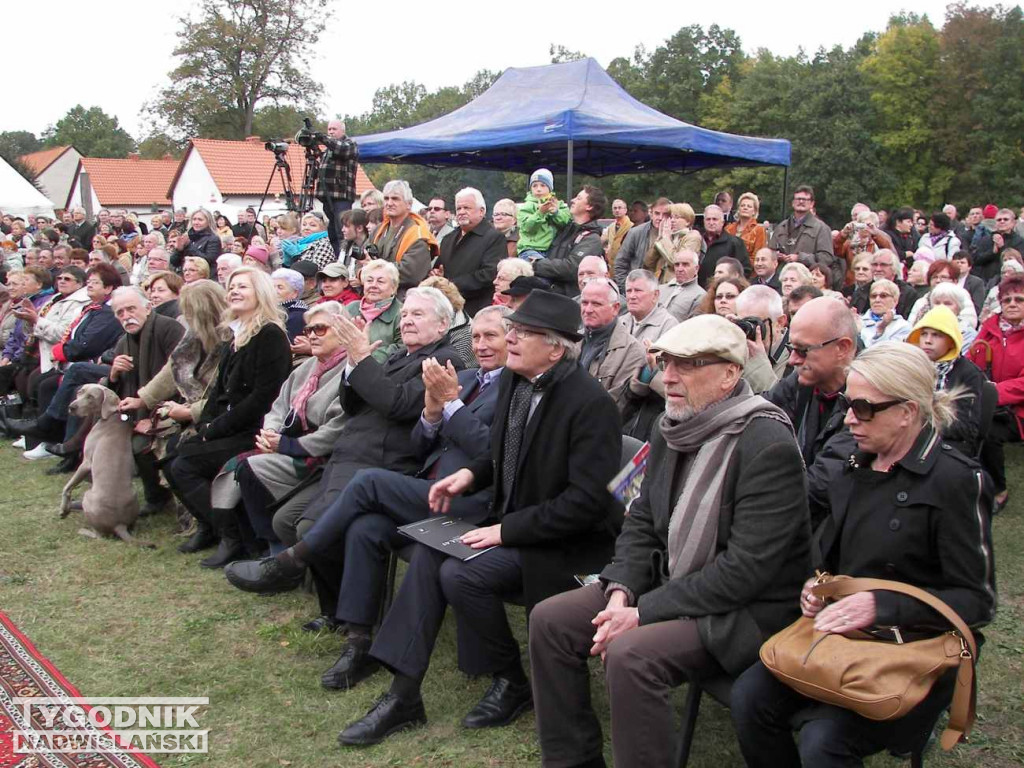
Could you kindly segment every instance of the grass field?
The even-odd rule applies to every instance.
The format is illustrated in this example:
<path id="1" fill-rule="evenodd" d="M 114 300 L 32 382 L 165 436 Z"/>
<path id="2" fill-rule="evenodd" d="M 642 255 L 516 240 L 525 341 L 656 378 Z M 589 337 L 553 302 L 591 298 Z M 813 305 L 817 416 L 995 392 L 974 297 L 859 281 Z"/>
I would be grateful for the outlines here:
<path id="1" fill-rule="evenodd" d="M 469 680 L 454 670 L 454 625 L 447 621 L 423 689 L 430 724 L 366 750 L 340 749 L 335 740 L 339 730 L 365 712 L 390 679 L 382 672 L 346 694 L 322 691 L 318 676 L 335 661 L 342 641 L 334 636 L 308 636 L 299 627 L 317 612 L 314 596 L 298 592 L 269 598 L 248 595 L 231 587 L 220 573 L 199 568 L 198 557 L 177 554 L 171 515 L 141 521 L 138 534 L 159 546 L 155 551 L 137 549 L 116 541 L 94 541 L 78 535 L 78 516 L 57 520 L 59 492 L 63 479 L 42 475 L 50 461 L 29 463 L 5 443 L 0 457 L 0 607 L 86 696 L 209 696 L 210 702 L 199 723 L 210 730 L 210 755 L 155 756 L 162 766 L 210 765 L 219 768 L 279 768 L 283 766 L 526 766 L 540 764 L 531 714 L 506 729 L 469 733 L 458 726 L 461 718 L 482 694 L 487 681 Z M 1001 602 L 998 617 L 989 630 L 980 670 L 979 721 L 970 742 L 948 756 L 935 749 L 925 762 L 934 766 L 1024 766 L 1024 720 L 1021 667 L 1024 654 L 1024 486 L 1021 481 L 1024 454 L 1010 450 L 1011 503 L 995 522 L 995 550 Z M 726 710 L 705 698 L 690 765 L 719 768 L 741 764 Z M 601 672 L 595 667 L 595 703 L 607 718 Z M 525 644 L 522 609 L 512 607 L 513 624 Z M 898 765 L 888 756 L 873 759 L 871 766 Z"/>

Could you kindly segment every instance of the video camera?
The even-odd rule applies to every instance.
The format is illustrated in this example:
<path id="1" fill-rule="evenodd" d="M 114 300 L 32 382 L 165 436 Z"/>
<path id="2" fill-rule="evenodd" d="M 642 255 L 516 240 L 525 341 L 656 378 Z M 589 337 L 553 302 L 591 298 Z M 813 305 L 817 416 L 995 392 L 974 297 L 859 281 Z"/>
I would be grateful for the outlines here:
<path id="1" fill-rule="evenodd" d="M 306 149 L 311 149 L 322 143 L 325 137 L 322 133 L 315 131 L 310 118 L 307 117 L 303 119 L 304 126 L 299 130 L 295 136 L 295 142 Z"/>
<path id="2" fill-rule="evenodd" d="M 265 143 L 265 150 L 274 152 L 277 156 L 287 155 L 289 144 L 284 141 L 269 141 Z"/>

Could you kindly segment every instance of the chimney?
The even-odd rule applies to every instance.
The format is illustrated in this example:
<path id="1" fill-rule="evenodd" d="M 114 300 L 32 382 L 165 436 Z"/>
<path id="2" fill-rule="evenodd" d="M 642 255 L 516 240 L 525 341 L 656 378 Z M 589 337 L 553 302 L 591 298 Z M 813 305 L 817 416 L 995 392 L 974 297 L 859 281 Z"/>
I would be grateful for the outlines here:
<path id="1" fill-rule="evenodd" d="M 139 152 L 133 152 L 128 154 L 128 159 L 134 161 L 138 161 L 142 158 Z"/>
<path id="2" fill-rule="evenodd" d="M 245 141 L 253 143 L 262 144 L 264 140 L 260 136 L 250 136 L 246 137 Z"/>

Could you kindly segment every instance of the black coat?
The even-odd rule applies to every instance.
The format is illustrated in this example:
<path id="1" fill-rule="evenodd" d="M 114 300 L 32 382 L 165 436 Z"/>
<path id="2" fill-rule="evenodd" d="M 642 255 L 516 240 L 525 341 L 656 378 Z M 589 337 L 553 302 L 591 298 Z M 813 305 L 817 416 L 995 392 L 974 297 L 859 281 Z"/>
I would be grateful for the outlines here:
<path id="1" fill-rule="evenodd" d="M 604 256 L 604 246 L 601 240 L 602 229 L 598 222 L 594 221 L 583 224 L 572 222 L 558 232 L 547 252 L 547 257 L 533 262 L 534 274 L 552 282 L 551 292 L 572 296 L 580 294 L 578 284 L 578 267 L 583 258 L 589 255 Z"/>
<path id="2" fill-rule="evenodd" d="M 965 280 L 963 287 L 970 296 L 977 312 L 979 316 L 987 294 L 987 289 L 984 280 L 972 274 L 968 274 Z"/>
<path id="3" fill-rule="evenodd" d="M 497 231 L 489 221 L 483 219 L 475 228 L 463 234 L 461 229 L 454 230 L 442 239 L 437 264 L 444 267 L 444 277 L 453 282 L 465 300 L 465 313 L 471 317 L 481 308 L 491 304 L 493 296 L 493 283 L 499 261 L 507 256 L 506 242 L 503 234 Z"/>
<path id="4" fill-rule="evenodd" d="M 191 444 L 191 449 L 196 451 L 225 449 L 237 443 L 239 451 L 252 448 L 253 438 L 261 427 L 263 418 L 270 410 L 282 384 L 291 371 L 291 355 L 286 333 L 278 326 L 268 322 L 242 347 L 236 351 L 231 343 L 222 344 L 217 374 L 207 393 L 207 399 L 201 415 L 199 438 L 183 443 L 179 450 L 182 455 L 189 453 L 185 446 Z"/>
<path id="5" fill-rule="evenodd" d="M 528 612 L 539 601 L 577 586 L 573 575 L 599 572 L 611 555 L 614 539 L 611 515 L 617 506 L 607 487 L 619 468 L 621 441 L 618 408 L 608 392 L 575 361 L 562 361 L 526 426 L 512 496 L 506 506 L 501 474 L 509 408 L 515 383 L 521 377 L 507 369 L 503 372 L 491 431 L 490 454 L 478 457 L 471 465 L 477 489 L 493 484 L 495 517 L 500 518 L 502 543 L 521 550 L 524 598 Z"/>
<path id="6" fill-rule="evenodd" d="M 823 400 L 813 387 L 799 384 L 797 371 L 794 371 L 774 385 L 763 397 L 778 406 L 786 413 L 794 427 L 800 449 L 806 465 L 810 466 L 814 461 L 815 457 L 830 438 L 842 429 L 845 412 L 835 406 L 835 401 Z M 820 412 L 824 403 L 824 413 Z"/>
<path id="7" fill-rule="evenodd" d="M 98 359 L 103 353 L 114 346 L 123 333 L 123 328 L 114 315 L 108 301 L 99 309 L 89 311 L 75 327 L 70 338 L 61 345 L 67 363 L 91 361 Z"/>
<path id="8" fill-rule="evenodd" d="M 977 456 L 979 448 L 979 433 L 981 425 L 981 404 L 983 387 L 986 380 L 981 370 L 967 358 L 957 356 L 945 381 L 944 389 L 949 390 L 960 387 L 965 390 L 963 396 L 954 403 L 957 418 L 952 425 L 943 432 L 942 439 L 967 456 L 972 457 Z"/>
<path id="9" fill-rule="evenodd" d="M 816 534 L 815 566 L 834 574 L 894 580 L 920 587 L 942 599 L 972 628 L 987 624 L 996 608 L 990 525 L 991 492 L 979 466 L 939 439 L 931 429 L 924 428 L 908 454 L 884 474 L 869 469 L 872 456 L 855 451 L 848 453 L 846 460 L 833 463 L 831 472 L 820 477 L 816 489 L 812 480 L 811 493 L 828 498 L 828 516 Z M 892 592 L 875 592 L 877 626 L 921 627 L 947 629 L 946 622 L 925 605 L 912 598 Z"/>
<path id="10" fill-rule="evenodd" d="M 134 366 L 132 371 L 121 373 L 114 385 L 120 397 L 137 397 L 139 387 L 144 386 L 156 376 L 166 363 L 171 353 L 185 333 L 185 327 L 174 319 L 161 315 L 154 311 L 149 316 L 137 335 L 124 333 L 113 350 L 113 357 L 124 354 L 132 357 Z"/>
<path id="11" fill-rule="evenodd" d="M 803 466 L 799 452 L 787 425 L 771 419 L 757 418 L 742 433 L 725 474 L 714 559 L 695 572 L 672 580 L 667 574 L 669 521 L 683 488 L 684 472 L 680 453 L 669 449 L 658 424 L 653 431 L 646 477 L 616 542 L 614 559 L 601 574 L 602 581 L 625 585 L 637 598 L 642 626 L 685 617 L 696 619 L 703 644 L 729 674 L 739 674 L 757 659 L 758 648 L 769 636 L 798 618 L 798 596 L 811 564 L 809 520 Z"/>
<path id="12" fill-rule="evenodd" d="M 743 267 L 744 276 L 748 276 L 751 272 L 749 257 L 746 247 L 741 239 L 724 231 L 707 249 L 706 253 L 702 256 L 698 273 L 698 284 L 702 287 L 706 288 L 714 273 L 717 262 L 723 258 L 729 257 L 737 259 Z"/>
<path id="13" fill-rule="evenodd" d="M 1013 229 L 1008 235 L 1003 236 L 1003 248 L 996 248 L 993 238 L 995 233 L 990 233 L 987 229 L 976 238 L 976 250 L 971 270 L 972 274 L 984 280 L 989 280 L 999 276 L 1001 264 L 1001 255 L 1006 248 L 1012 248 L 1024 253 L 1024 238 Z"/>
<path id="14" fill-rule="evenodd" d="M 208 228 L 198 232 L 190 228 L 188 231 L 189 243 L 183 251 L 175 250 L 171 253 L 170 264 L 180 270 L 186 257 L 197 257 L 205 259 L 209 263 L 211 275 L 216 275 L 216 262 L 221 253 L 221 243 L 219 235 L 214 231 Z"/>
<path id="15" fill-rule="evenodd" d="M 412 431 L 423 410 L 425 389 L 422 379 L 422 362 L 431 356 L 442 365 L 450 361 L 458 371 L 465 367 L 456 352 L 442 340 L 425 346 L 412 353 L 401 347 L 390 355 L 382 365 L 370 356 L 356 365 L 348 377 L 341 376 L 340 401 L 348 420 L 335 445 L 320 482 L 317 495 L 303 513 L 304 519 L 317 520 L 343 490 L 358 470 L 366 468 L 382 468 L 413 475 L 420 469 L 422 461 L 412 440 Z"/>

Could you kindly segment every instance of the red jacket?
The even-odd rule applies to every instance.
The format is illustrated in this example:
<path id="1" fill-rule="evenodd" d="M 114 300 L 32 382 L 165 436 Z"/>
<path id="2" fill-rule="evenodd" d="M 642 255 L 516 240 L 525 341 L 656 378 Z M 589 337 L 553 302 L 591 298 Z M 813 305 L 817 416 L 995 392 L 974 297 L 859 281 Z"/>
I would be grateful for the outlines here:
<path id="1" fill-rule="evenodd" d="M 1005 336 L 999 325 L 1000 315 L 992 315 L 982 325 L 977 336 L 966 356 L 982 369 L 996 385 L 998 392 L 998 405 L 1012 407 L 1017 417 L 1018 427 L 1024 439 L 1024 327 Z"/>

